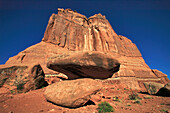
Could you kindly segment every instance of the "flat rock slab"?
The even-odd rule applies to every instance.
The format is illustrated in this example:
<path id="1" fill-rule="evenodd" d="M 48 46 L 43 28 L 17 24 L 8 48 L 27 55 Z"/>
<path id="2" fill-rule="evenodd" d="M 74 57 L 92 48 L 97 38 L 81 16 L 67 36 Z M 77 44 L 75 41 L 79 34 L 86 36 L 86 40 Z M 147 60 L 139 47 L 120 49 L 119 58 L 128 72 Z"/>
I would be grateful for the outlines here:
<path id="1" fill-rule="evenodd" d="M 45 93 L 44 91 L 44 95 L 47 100 L 52 102 L 58 105 L 63 106 L 70 107 L 74 107 L 72 108 L 83 106 L 91 97 L 91 95 L 95 94 L 102 88 L 102 84 L 101 83 L 96 81 L 92 79 L 84 78 L 86 79 L 82 79 L 70 80 L 72 81 L 68 80 L 64 81 L 55 83 L 47 87 Z"/>
<path id="2" fill-rule="evenodd" d="M 68 79 L 87 78 L 104 79 L 111 77 L 112 77 L 113 73 L 117 72 L 119 70 L 120 64 L 117 60 L 103 53 L 99 52 L 94 52 L 79 52 L 72 54 L 65 54 L 56 56 L 52 58 L 48 61 L 47 66 L 48 68 L 65 74 L 68 76 Z"/>

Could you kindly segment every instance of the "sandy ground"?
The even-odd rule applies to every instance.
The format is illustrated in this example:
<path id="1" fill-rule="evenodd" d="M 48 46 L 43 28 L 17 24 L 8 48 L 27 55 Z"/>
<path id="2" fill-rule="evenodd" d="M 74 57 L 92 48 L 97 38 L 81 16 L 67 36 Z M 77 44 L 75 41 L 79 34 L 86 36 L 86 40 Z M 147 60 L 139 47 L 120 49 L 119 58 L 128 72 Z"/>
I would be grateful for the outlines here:
<path id="1" fill-rule="evenodd" d="M 51 103 L 47 101 L 43 95 L 43 93 L 45 90 L 45 88 L 40 89 L 28 92 L 28 93 L 17 94 L 15 95 L 11 94 L 11 92 L 5 92 L 1 91 L 4 89 L 0 88 L 0 113 L 97 113 L 97 109 L 98 105 L 87 105 L 79 108 L 73 109 L 61 107 Z M 130 100 L 128 95 L 132 94 L 132 90 L 130 89 L 119 87 L 115 87 L 112 85 L 108 86 L 105 86 L 98 94 L 104 95 L 101 97 L 101 101 L 105 101 L 109 102 L 111 106 L 115 109 L 115 113 L 165 113 L 165 111 L 170 111 L 170 97 L 153 96 L 146 93 L 140 93 L 137 91 L 139 99 L 135 100 Z M 152 99 L 145 99 L 146 96 L 150 96 L 148 97 Z M 119 98 L 116 100 L 112 98 L 117 97 Z M 136 103 L 134 102 L 138 101 L 141 103 Z"/>

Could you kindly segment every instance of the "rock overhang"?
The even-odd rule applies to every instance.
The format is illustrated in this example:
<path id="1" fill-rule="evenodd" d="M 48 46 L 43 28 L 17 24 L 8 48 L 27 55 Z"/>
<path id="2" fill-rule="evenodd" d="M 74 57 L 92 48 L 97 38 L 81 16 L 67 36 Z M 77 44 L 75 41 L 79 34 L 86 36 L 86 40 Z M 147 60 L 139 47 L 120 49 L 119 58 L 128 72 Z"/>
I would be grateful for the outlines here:
<path id="1" fill-rule="evenodd" d="M 120 63 L 115 59 L 103 53 L 99 52 L 95 52 L 89 51 L 91 52 L 78 52 L 74 54 L 70 55 L 65 55 L 65 57 L 57 56 L 49 60 L 47 64 L 47 67 L 53 70 L 63 73 L 67 75 L 69 79 L 86 78 L 104 79 L 111 77 L 115 72 L 119 71 Z"/>

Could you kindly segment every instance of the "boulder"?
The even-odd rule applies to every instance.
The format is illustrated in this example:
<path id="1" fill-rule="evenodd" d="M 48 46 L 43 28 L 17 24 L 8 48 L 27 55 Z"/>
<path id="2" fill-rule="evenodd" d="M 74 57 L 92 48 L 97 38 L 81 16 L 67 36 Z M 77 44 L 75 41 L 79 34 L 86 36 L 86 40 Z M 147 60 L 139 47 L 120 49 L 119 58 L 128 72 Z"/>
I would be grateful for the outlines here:
<path id="1" fill-rule="evenodd" d="M 18 66 L 20 65 L 12 66 L 0 66 L 0 87 L 5 87 L 10 90 L 16 90 L 22 92 L 27 92 L 27 91 L 36 89 L 41 87 L 44 83 L 44 79 L 45 75 L 40 65 L 38 64 L 34 65 L 29 65 L 29 66 L 24 65 Z"/>
<path id="2" fill-rule="evenodd" d="M 144 82 L 144 85 L 148 93 L 152 95 L 154 94 L 158 94 L 157 93 L 162 87 L 164 87 L 164 85 L 160 83 L 152 82 Z"/>
<path id="3" fill-rule="evenodd" d="M 95 94 L 102 88 L 102 84 L 100 82 L 94 81 L 96 80 L 85 78 L 87 79 L 82 79 L 70 80 L 72 81 L 67 80 L 59 82 L 53 84 L 48 86 L 45 91 L 44 94 L 46 99 L 49 101 L 61 106 L 69 107 L 73 108 L 83 106 L 86 102 L 90 100 L 91 96 Z"/>
<path id="4" fill-rule="evenodd" d="M 69 54 L 59 55 L 50 59 L 47 64 L 47 67 L 50 69 L 66 74 L 68 77 L 68 79 L 87 78 L 104 79 L 111 77 L 112 77 L 113 73 L 119 71 L 120 63 L 115 59 L 111 57 L 110 57 L 106 54 L 99 52 L 78 52 L 71 55 Z"/>

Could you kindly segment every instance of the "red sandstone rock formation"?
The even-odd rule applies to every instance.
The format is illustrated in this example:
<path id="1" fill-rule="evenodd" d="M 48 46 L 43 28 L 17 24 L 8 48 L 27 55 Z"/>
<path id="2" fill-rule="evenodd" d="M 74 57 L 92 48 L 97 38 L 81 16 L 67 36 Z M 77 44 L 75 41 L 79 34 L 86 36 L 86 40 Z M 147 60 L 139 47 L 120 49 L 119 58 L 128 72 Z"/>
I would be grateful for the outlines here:
<path id="1" fill-rule="evenodd" d="M 40 65 L 38 64 L 34 64 L 31 66 L 22 65 L 6 66 L 0 66 L 0 87 L 3 87 L 9 90 L 17 91 L 15 92 L 16 94 L 18 90 L 20 92 L 27 92 L 27 91 L 36 89 L 42 87 L 42 86 L 44 83 L 45 74 L 44 73 Z"/>
<path id="2" fill-rule="evenodd" d="M 73 11 L 68 9 L 64 10 L 62 9 L 58 9 L 58 14 L 52 14 L 52 15 L 49 20 L 46 31 L 42 40 L 42 41 L 52 43 L 59 46 L 60 47 L 65 48 L 71 51 L 96 51 L 116 53 L 124 56 L 139 57 L 141 56 L 141 54 L 137 48 L 135 44 L 133 44 L 130 40 L 125 37 L 121 36 L 118 36 L 112 28 L 110 24 L 106 18 L 100 14 L 97 14 L 87 19 L 85 16 Z"/>
<path id="3" fill-rule="evenodd" d="M 144 82 L 144 85 L 147 90 L 148 93 L 154 95 L 152 94 L 157 94 L 157 93 L 160 89 L 164 87 L 164 85 L 159 83 L 151 82 Z"/>
<path id="4" fill-rule="evenodd" d="M 95 80 L 85 78 L 83 79 L 79 79 L 75 80 L 58 82 L 48 86 L 45 91 L 44 94 L 45 98 L 49 101 L 50 101 L 56 104 L 61 106 L 72 107 L 79 107 L 84 105 L 91 97 L 91 96 L 95 94 L 102 88 L 102 84 L 99 82 L 98 82 Z"/>
<path id="5" fill-rule="evenodd" d="M 46 74 L 58 73 L 47 68 L 46 69 L 47 59 L 56 54 L 71 53 L 77 51 L 99 51 L 112 56 L 118 60 L 121 63 L 120 70 L 112 76 L 122 79 L 124 77 L 127 79 L 120 82 L 126 84 L 131 87 L 131 80 L 137 80 L 135 86 L 136 86 L 142 82 L 150 81 L 154 81 L 163 83 L 167 83 L 168 79 L 162 80 L 162 77 L 158 77 L 157 74 L 153 73 L 149 67 L 145 62 L 140 52 L 136 46 L 132 41 L 127 38 L 123 36 L 117 35 L 106 18 L 106 17 L 100 14 L 97 14 L 88 18 L 80 14 L 69 9 L 63 10 L 65 9 L 58 9 L 58 14 L 52 14 L 49 20 L 42 42 L 28 48 L 15 56 L 10 58 L 6 63 L 6 65 L 11 64 L 26 64 L 28 65 L 32 63 L 40 63 L 43 69 Z"/>
<path id="6" fill-rule="evenodd" d="M 167 75 L 158 70 L 154 69 L 152 69 L 152 71 L 160 80 L 161 78 L 162 83 L 165 83 L 170 80 L 167 78 Z"/>
<path id="7" fill-rule="evenodd" d="M 69 55 L 71 54 L 67 54 L 59 55 L 50 59 L 47 64 L 47 67 L 56 71 L 66 74 L 68 77 L 68 79 L 87 78 L 102 79 L 106 79 L 112 77 L 113 73 L 119 71 L 120 64 L 118 61 L 107 55 L 99 52 L 89 51 L 91 52 L 79 52 Z"/>

